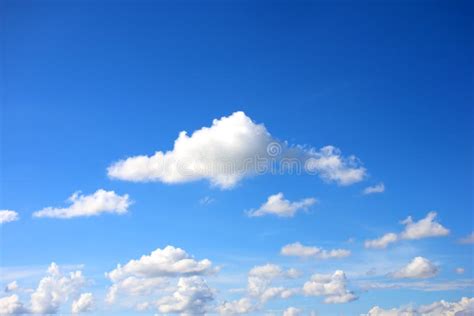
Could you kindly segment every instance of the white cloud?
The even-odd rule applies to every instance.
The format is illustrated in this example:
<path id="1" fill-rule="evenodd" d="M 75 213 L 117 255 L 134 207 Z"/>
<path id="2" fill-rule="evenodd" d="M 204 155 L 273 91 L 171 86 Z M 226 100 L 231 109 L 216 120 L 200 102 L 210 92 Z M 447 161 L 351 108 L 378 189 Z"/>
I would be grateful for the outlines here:
<path id="1" fill-rule="evenodd" d="M 92 293 L 82 293 L 78 299 L 73 301 L 72 305 L 71 310 L 73 314 L 83 313 L 92 311 L 92 310 L 94 303 L 94 299 Z"/>
<path id="2" fill-rule="evenodd" d="M 13 281 L 9 283 L 8 283 L 5 288 L 5 292 L 12 292 L 18 290 L 19 288 L 17 281 Z"/>
<path id="3" fill-rule="evenodd" d="M 157 291 L 169 285 L 168 279 L 164 277 L 152 277 L 150 278 L 130 276 L 120 280 L 116 280 L 108 290 L 106 298 L 106 302 L 110 304 L 114 303 L 120 295 L 134 296 L 137 297 L 151 295 Z"/>
<path id="4" fill-rule="evenodd" d="M 81 271 L 70 272 L 69 276 L 64 276 L 60 271 L 59 266 L 52 262 L 48 270 L 48 275 L 41 280 L 36 290 L 31 294 L 31 310 L 33 313 L 44 314 L 53 314 L 58 312 L 61 304 L 67 301 L 77 293 L 86 283 Z"/>
<path id="5" fill-rule="evenodd" d="M 208 205 L 214 203 L 215 199 L 209 196 L 206 196 L 202 198 L 199 201 L 199 203 L 202 205 Z"/>
<path id="6" fill-rule="evenodd" d="M 164 152 L 159 150 L 152 156 L 143 155 L 130 157 L 113 163 L 108 169 L 108 174 L 111 178 L 136 182 L 159 181 L 166 183 L 181 183 L 207 179 L 213 185 L 223 188 L 231 188 L 244 178 L 249 176 L 263 173 L 276 161 L 282 161 L 286 158 L 291 158 L 293 162 L 303 165 L 305 170 L 311 173 L 317 173 L 324 179 L 346 185 L 361 181 L 365 176 L 366 172 L 354 156 L 347 158 L 342 157 L 339 150 L 332 146 L 327 146 L 318 151 L 314 149 L 306 149 L 297 146 L 289 148 L 286 143 L 279 141 L 272 137 L 263 124 L 256 124 L 243 112 L 236 112 L 229 116 L 213 120 L 211 127 L 204 127 L 193 132 L 190 137 L 185 131 L 180 132 L 172 150 Z"/>
<path id="7" fill-rule="evenodd" d="M 366 169 L 360 166 L 360 163 L 355 156 L 350 156 L 346 158 L 342 157 L 340 150 L 332 146 L 325 146 L 318 151 L 314 149 L 312 149 L 305 151 L 306 156 L 305 167 L 308 172 L 317 172 L 324 179 L 328 181 L 333 181 L 341 185 L 349 185 L 363 180 L 366 175 Z"/>
<path id="8" fill-rule="evenodd" d="M 19 216 L 17 212 L 10 210 L 0 210 L 0 224 L 11 222 L 19 220 Z"/>
<path id="9" fill-rule="evenodd" d="M 460 239 L 459 242 L 463 244 L 474 244 L 474 232 L 472 232 L 472 233 L 465 237 Z"/>
<path id="10" fill-rule="evenodd" d="M 85 285 L 86 281 L 81 271 L 72 272 L 68 275 L 63 275 L 60 270 L 59 266 L 52 262 L 48 269 L 47 275 L 41 279 L 36 289 L 32 292 L 30 300 L 29 306 L 25 306 L 19 299 L 18 295 L 13 295 L 6 297 L 0 299 L 0 315 L 21 314 L 25 313 L 30 314 L 54 314 L 58 313 L 62 304 L 75 297 L 80 289 Z"/>
<path id="11" fill-rule="evenodd" d="M 192 313 L 193 308 L 200 310 L 207 302 L 198 301 L 204 298 L 209 289 L 203 280 L 194 277 L 216 273 L 216 269 L 212 267 L 211 261 L 207 259 L 197 260 L 182 249 L 171 246 L 167 246 L 162 249 L 158 248 L 148 255 L 144 255 L 135 260 L 131 260 L 124 265 L 117 265 L 117 268 L 105 274 L 113 282 L 107 291 L 106 302 L 110 304 L 119 301 L 123 303 L 139 299 L 139 302 L 132 303 L 136 308 L 142 310 L 154 305 L 162 313 L 179 313 L 178 309 L 185 313 Z M 159 296 L 170 289 L 169 283 L 176 277 L 180 278 L 176 287 L 174 293 L 158 299 L 158 303 L 144 302 L 143 299 L 147 299 L 151 296 Z"/>
<path id="12" fill-rule="evenodd" d="M 82 195 L 78 193 L 74 193 L 68 200 L 71 204 L 69 207 L 63 208 L 58 208 L 48 207 L 34 213 L 33 214 L 34 217 L 47 217 L 64 219 L 83 216 L 95 216 L 104 213 L 108 213 L 123 214 L 127 212 L 128 208 L 132 203 L 127 194 L 122 196 L 118 195 L 113 191 L 107 191 L 100 189 L 91 195 Z"/>
<path id="13" fill-rule="evenodd" d="M 398 241 L 398 237 L 396 234 L 392 233 L 388 233 L 377 239 L 365 241 L 364 246 L 367 248 L 383 249 L 385 248 L 391 243 Z"/>
<path id="14" fill-rule="evenodd" d="M 434 237 L 445 236 L 449 234 L 449 230 L 444 227 L 439 223 L 435 221 L 437 214 L 436 212 L 429 212 L 426 217 L 416 222 L 414 222 L 411 216 L 402 221 L 401 224 L 405 225 L 405 229 L 399 234 L 392 233 L 388 233 L 379 238 L 371 240 L 366 240 L 364 244 L 366 248 L 385 249 L 389 244 L 394 243 L 402 239 L 410 240 Z"/>
<path id="15" fill-rule="evenodd" d="M 404 267 L 397 271 L 392 274 L 392 277 L 397 278 L 429 278 L 435 276 L 438 272 L 438 267 L 431 262 L 427 259 L 419 256 L 414 258 L 413 260 Z"/>
<path id="16" fill-rule="evenodd" d="M 276 279 L 287 278 L 295 278 L 298 274 L 295 269 L 283 270 L 280 266 L 273 264 L 264 264 L 266 265 L 257 266 L 251 269 L 248 274 L 248 284 L 247 288 L 248 294 L 252 297 L 257 298 L 260 302 L 264 303 L 271 299 L 278 297 L 283 298 L 287 298 L 295 294 L 295 290 L 280 286 L 276 287 L 272 286 Z"/>
<path id="17" fill-rule="evenodd" d="M 214 300 L 214 293 L 202 278 L 197 276 L 190 277 L 183 277 L 179 278 L 177 290 L 172 295 L 164 297 L 158 300 L 157 304 L 158 310 L 162 313 L 177 313 L 193 315 L 201 314 L 205 314 L 207 310 L 207 304 Z"/>
<path id="18" fill-rule="evenodd" d="M 294 307 L 289 307 L 283 312 L 283 316 L 297 316 L 302 314 L 302 310 Z"/>
<path id="19" fill-rule="evenodd" d="M 432 316 L 436 315 L 451 316 L 466 316 L 474 314 L 474 298 L 463 297 L 459 302 L 447 302 L 443 300 L 427 305 L 423 305 L 417 308 L 412 306 L 389 309 L 389 311 L 378 306 L 373 307 L 368 313 L 367 316 Z"/>
<path id="20" fill-rule="evenodd" d="M 250 299 L 245 297 L 238 300 L 232 301 L 226 301 L 220 305 L 216 308 L 217 312 L 222 315 L 227 315 L 244 314 L 252 312 L 255 308 L 255 303 Z"/>
<path id="21" fill-rule="evenodd" d="M 363 194 L 366 195 L 374 194 L 378 193 L 382 193 L 385 191 L 385 187 L 383 183 L 380 183 L 373 186 L 366 187 L 363 191 Z"/>
<path id="22" fill-rule="evenodd" d="M 297 211 L 302 210 L 306 210 L 317 202 L 317 200 L 313 198 L 306 198 L 295 202 L 291 202 L 285 199 L 283 193 L 278 193 L 269 197 L 268 197 L 267 201 L 263 204 L 259 208 L 255 210 L 251 210 L 247 212 L 248 216 L 253 217 L 258 217 L 266 215 L 275 215 L 279 217 L 293 217 Z"/>
<path id="23" fill-rule="evenodd" d="M 324 250 L 320 248 L 312 246 L 305 246 L 298 242 L 286 245 L 281 249 L 280 253 L 285 256 L 310 257 L 321 259 L 339 258 L 343 258 L 348 256 L 352 253 L 349 250 L 343 249 Z"/>
<path id="24" fill-rule="evenodd" d="M 144 277 L 150 278 L 155 277 L 190 275 L 197 275 L 208 274 L 214 272 L 211 260 L 205 259 L 198 261 L 193 258 L 182 249 L 171 246 L 167 246 L 162 249 L 159 248 L 155 250 L 149 255 L 143 255 L 139 260 L 131 260 L 123 266 L 117 264 L 117 268 L 108 273 L 107 272 L 107 277 L 113 281 L 117 281 L 125 278 L 129 276 Z"/>
<path id="25" fill-rule="evenodd" d="M 404 282 L 357 282 L 359 287 L 364 290 L 370 290 L 393 289 L 406 289 L 423 291 L 427 292 L 440 291 L 446 291 L 461 290 L 468 289 L 474 287 L 474 280 L 470 279 L 465 279 L 461 280 L 441 281 L 436 282 L 430 281 L 417 281 L 411 280 Z"/>
<path id="26" fill-rule="evenodd" d="M 0 315 L 19 315 L 27 312 L 23 305 L 20 301 L 18 295 L 14 294 L 13 295 L 0 298 Z"/>
<path id="27" fill-rule="evenodd" d="M 410 216 L 401 223 L 405 225 L 405 230 L 399 236 L 404 239 L 419 239 L 429 237 L 445 236 L 449 234 L 449 230 L 442 226 L 442 225 L 435 221 L 437 214 L 436 212 L 429 212 L 426 217 L 418 221 L 419 222 L 414 222 L 411 216 Z"/>
<path id="28" fill-rule="evenodd" d="M 345 303 L 350 302 L 357 299 L 357 296 L 352 292 L 347 289 L 347 279 L 344 272 L 340 270 L 336 270 L 332 275 L 314 274 L 309 281 L 306 282 L 303 287 L 303 294 L 310 296 L 324 296 L 324 303 Z"/>
<path id="29" fill-rule="evenodd" d="M 455 269 L 455 272 L 458 274 L 464 274 L 465 270 L 464 268 L 460 267 L 459 267 Z"/>

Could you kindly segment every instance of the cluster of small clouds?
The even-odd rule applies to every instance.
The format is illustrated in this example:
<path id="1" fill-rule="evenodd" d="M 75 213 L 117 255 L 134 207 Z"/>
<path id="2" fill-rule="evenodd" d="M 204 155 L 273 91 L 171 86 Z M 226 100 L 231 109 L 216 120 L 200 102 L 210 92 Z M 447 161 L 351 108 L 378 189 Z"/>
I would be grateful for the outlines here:
<path id="1" fill-rule="evenodd" d="M 52 263 L 47 270 L 47 275 L 40 280 L 36 289 L 31 291 L 30 300 L 28 304 L 21 302 L 19 295 L 14 292 L 20 292 L 20 288 L 16 282 L 8 284 L 6 290 L 10 293 L 15 293 L 8 296 L 0 298 L 0 315 L 31 314 L 54 314 L 58 313 L 62 305 L 67 302 L 72 300 L 71 312 L 75 314 L 84 312 L 91 311 L 94 305 L 94 299 L 91 293 L 79 293 L 87 282 L 81 271 L 79 270 L 69 273 L 69 275 L 64 275 L 57 264 Z"/>
<path id="2" fill-rule="evenodd" d="M 225 189 L 231 188 L 245 178 L 251 176 L 266 173 L 276 161 L 288 166 L 294 163 L 309 174 L 319 174 L 324 180 L 334 182 L 343 185 L 347 185 L 361 181 L 366 175 L 366 171 L 355 156 L 343 157 L 338 149 L 332 146 L 326 146 L 319 150 L 312 148 L 308 149 L 301 146 L 291 146 L 273 137 L 263 124 L 257 124 L 243 112 L 236 112 L 228 116 L 213 120 L 212 125 L 195 131 L 189 137 L 186 131 L 180 132 L 172 150 L 166 151 L 158 151 L 150 156 L 143 155 L 130 157 L 113 163 L 108 169 L 108 175 L 114 179 L 138 182 L 158 181 L 166 183 L 182 183 L 200 180 L 208 180 L 212 185 Z"/>
<path id="3" fill-rule="evenodd" d="M 463 297 L 460 301 L 456 302 L 438 301 L 428 305 L 424 305 L 417 307 L 409 306 L 390 309 L 384 309 L 378 306 L 372 307 L 366 315 L 369 316 L 432 316 L 436 315 L 453 316 L 466 316 L 474 314 L 474 298 Z"/>
<path id="4" fill-rule="evenodd" d="M 435 221 L 437 214 L 436 212 L 429 212 L 426 217 L 416 222 L 414 222 L 411 216 L 402 221 L 401 224 L 405 225 L 405 229 L 399 234 L 393 233 L 388 233 L 379 238 L 365 241 L 365 247 L 368 248 L 382 249 L 386 248 L 389 244 L 394 243 L 400 240 L 413 240 L 431 237 L 447 236 L 451 232 L 439 223 Z"/>

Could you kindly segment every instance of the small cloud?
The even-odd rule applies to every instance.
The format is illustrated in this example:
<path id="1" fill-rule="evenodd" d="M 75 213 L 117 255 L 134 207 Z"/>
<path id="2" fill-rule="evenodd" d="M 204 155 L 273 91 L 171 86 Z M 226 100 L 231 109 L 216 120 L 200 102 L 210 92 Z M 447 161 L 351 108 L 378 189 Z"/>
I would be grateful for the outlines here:
<path id="1" fill-rule="evenodd" d="M 339 249 L 325 250 L 317 247 L 311 246 L 305 246 L 298 242 L 286 245 L 282 248 L 280 253 L 284 256 L 295 256 L 305 258 L 311 257 L 320 259 L 343 258 L 348 256 L 352 253 L 348 250 L 344 249 Z"/>
<path id="2" fill-rule="evenodd" d="M 199 200 L 199 204 L 204 205 L 208 205 L 215 202 L 215 199 L 209 196 L 206 196 L 204 197 Z"/>
<path id="3" fill-rule="evenodd" d="M 296 202 L 292 202 L 284 198 L 283 193 L 278 193 L 269 197 L 268 197 L 267 201 L 258 208 L 259 209 L 247 211 L 248 217 L 258 217 L 266 215 L 275 215 L 279 217 L 293 217 L 297 211 L 302 210 L 306 210 L 318 201 L 314 198 L 306 198 Z"/>
<path id="4" fill-rule="evenodd" d="M 384 183 L 380 183 L 373 186 L 370 186 L 365 188 L 362 193 L 365 195 L 367 195 L 379 193 L 383 193 L 385 190 L 385 188 Z"/>
<path id="5" fill-rule="evenodd" d="M 415 279 L 426 278 L 430 278 L 436 275 L 439 271 L 438 267 L 429 260 L 423 257 L 414 257 L 414 259 L 404 267 L 397 271 L 391 274 L 393 278 L 410 278 Z"/>
<path id="6" fill-rule="evenodd" d="M 459 243 L 464 244 L 474 244 L 474 232 L 472 232 L 472 233 L 463 238 L 462 237 L 459 241 Z"/>
<path id="7" fill-rule="evenodd" d="M 96 216 L 105 213 L 125 214 L 128 210 L 128 208 L 132 203 L 127 194 L 122 196 L 118 195 L 113 191 L 107 191 L 100 189 L 90 195 L 82 195 L 77 192 L 72 195 L 68 200 L 71 204 L 71 205 L 65 208 L 58 208 L 48 207 L 33 213 L 33 217 L 39 217 L 37 218 L 45 217 L 67 219 L 75 217 L 81 217 Z"/>
<path id="8" fill-rule="evenodd" d="M 455 269 L 455 272 L 458 274 L 464 274 L 465 270 L 464 268 L 460 267 L 459 267 Z"/>
<path id="9" fill-rule="evenodd" d="M 399 234 L 393 233 L 387 233 L 381 237 L 371 240 L 366 240 L 364 244 L 366 248 L 385 249 L 389 244 L 397 242 L 403 239 L 406 240 L 413 240 L 431 237 L 439 237 L 448 235 L 451 232 L 446 228 L 436 221 L 437 213 L 432 211 L 427 214 L 426 217 L 418 221 L 414 221 L 411 216 L 402 221 L 401 224 L 405 225 L 405 229 Z"/>
<path id="10" fill-rule="evenodd" d="M 19 216 L 17 212 L 16 211 L 8 210 L 0 210 L 0 224 L 11 222 L 19 220 Z"/>

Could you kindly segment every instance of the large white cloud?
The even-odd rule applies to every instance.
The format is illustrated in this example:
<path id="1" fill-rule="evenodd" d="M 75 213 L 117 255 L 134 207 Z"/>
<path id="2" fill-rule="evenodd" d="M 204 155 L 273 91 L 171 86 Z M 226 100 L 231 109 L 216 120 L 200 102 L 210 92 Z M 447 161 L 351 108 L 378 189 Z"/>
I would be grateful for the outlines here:
<path id="1" fill-rule="evenodd" d="M 389 309 L 384 309 L 378 306 L 372 307 L 366 316 L 466 316 L 474 314 L 474 298 L 463 297 L 460 301 L 456 302 L 438 301 L 428 305 L 424 305 L 417 307 L 412 307 L 412 306 Z"/>
<path id="2" fill-rule="evenodd" d="M 435 276 L 439 271 L 438 267 L 429 260 L 423 257 L 418 256 L 418 257 L 413 258 L 411 262 L 406 265 L 406 266 L 395 272 L 391 274 L 395 278 L 429 278 Z"/>
<path id="3" fill-rule="evenodd" d="M 86 285 L 86 280 L 79 270 L 69 273 L 69 275 L 64 275 L 57 264 L 53 263 L 48 267 L 47 275 L 40 280 L 38 286 L 31 294 L 30 301 L 28 305 L 22 303 L 16 294 L 0 299 L 0 315 L 20 314 L 24 313 L 31 314 L 55 314 L 59 312 L 62 305 L 63 304 L 75 298 L 80 290 Z"/>
<path id="4" fill-rule="evenodd" d="M 83 216 L 95 216 L 104 213 L 108 213 L 123 214 L 127 212 L 129 207 L 132 203 L 127 194 L 122 196 L 118 195 L 113 191 L 107 191 L 100 189 L 90 195 L 83 195 L 75 192 L 68 200 L 71 204 L 69 207 L 59 208 L 48 207 L 34 213 L 33 217 L 43 217 L 60 218 L 64 219 Z"/>
<path id="5" fill-rule="evenodd" d="M 19 216 L 17 212 L 12 210 L 0 210 L 0 224 L 11 222 L 19 220 Z"/>
<path id="6" fill-rule="evenodd" d="M 159 312 L 167 314 L 168 313 L 178 313 L 188 315 L 202 315 L 206 313 L 208 304 L 214 300 L 214 292 L 207 284 L 204 279 L 198 276 L 192 276 L 190 277 L 182 277 L 179 279 L 177 289 L 172 295 L 164 297 L 158 300 L 157 305 Z"/>
<path id="7" fill-rule="evenodd" d="M 94 305 L 94 298 L 92 294 L 93 293 L 82 293 L 77 300 L 74 300 L 72 304 L 71 311 L 74 314 L 76 314 L 88 312 L 92 311 L 92 309 Z"/>
<path id="8" fill-rule="evenodd" d="M 331 274 L 314 274 L 309 281 L 306 282 L 303 287 L 303 294 L 310 296 L 324 296 L 324 302 L 329 304 L 332 303 L 345 303 L 350 302 L 357 299 L 357 296 L 352 292 L 347 289 L 347 279 L 345 274 L 342 270 L 338 270 Z"/>
<path id="9" fill-rule="evenodd" d="M 291 256 L 304 257 L 309 258 L 307 257 L 312 257 L 320 259 L 343 258 L 348 256 L 352 253 L 348 250 L 344 249 L 339 249 L 325 250 L 317 247 L 311 246 L 305 246 L 298 242 L 289 244 L 282 247 L 280 253 L 285 256 Z"/>
<path id="10" fill-rule="evenodd" d="M 318 201 L 314 198 L 306 198 L 296 202 L 292 202 L 284 198 L 283 193 L 277 193 L 277 194 L 269 196 L 266 202 L 259 207 L 259 208 L 255 210 L 251 210 L 247 212 L 248 216 L 253 217 L 258 217 L 266 215 L 274 215 L 280 217 L 293 217 L 297 211 L 302 210 L 306 210 Z"/>
<path id="11" fill-rule="evenodd" d="M 389 244 L 394 243 L 403 239 L 408 240 L 420 239 L 424 238 L 445 236 L 449 234 L 449 230 L 436 221 L 437 212 L 429 212 L 426 217 L 416 222 L 410 216 L 401 222 L 401 224 L 405 225 L 405 229 L 398 234 L 392 233 L 388 233 L 379 238 L 371 240 L 366 240 L 364 244 L 366 248 L 385 249 Z"/>
<path id="12" fill-rule="evenodd" d="M 272 137 L 263 124 L 256 124 L 243 112 L 236 112 L 229 116 L 213 120 L 211 127 L 204 127 L 193 132 L 190 137 L 185 131 L 180 132 L 171 151 L 158 151 L 150 156 L 143 155 L 130 157 L 113 163 L 108 169 L 108 174 L 111 178 L 136 182 L 159 181 L 166 183 L 181 183 L 200 180 L 208 180 L 213 185 L 223 188 L 231 188 L 244 178 L 249 176 L 268 172 L 270 166 L 277 162 L 287 166 L 295 163 L 310 173 L 317 173 L 324 179 L 346 185 L 361 181 L 365 176 L 366 172 L 354 156 L 342 157 L 339 150 L 332 146 L 325 146 L 321 150 L 309 149 L 296 146 L 289 148 L 287 144 Z"/>

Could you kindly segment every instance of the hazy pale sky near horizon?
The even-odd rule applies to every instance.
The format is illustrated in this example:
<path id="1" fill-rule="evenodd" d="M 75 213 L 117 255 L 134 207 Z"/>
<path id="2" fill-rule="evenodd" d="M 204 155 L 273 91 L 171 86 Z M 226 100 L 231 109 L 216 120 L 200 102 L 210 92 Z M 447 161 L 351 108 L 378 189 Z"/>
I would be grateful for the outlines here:
<path id="1" fill-rule="evenodd" d="M 3 1 L 0 9 L 2 49 L 1 75 L 0 220 L 0 314 L 149 314 L 347 315 L 400 313 L 414 307 L 414 314 L 448 315 L 474 312 L 473 160 L 474 12 L 470 1 L 202 1 L 139 1 Z M 281 170 L 284 161 L 291 161 L 297 169 Z"/>

